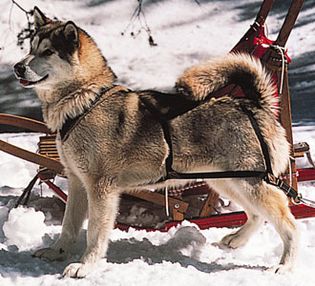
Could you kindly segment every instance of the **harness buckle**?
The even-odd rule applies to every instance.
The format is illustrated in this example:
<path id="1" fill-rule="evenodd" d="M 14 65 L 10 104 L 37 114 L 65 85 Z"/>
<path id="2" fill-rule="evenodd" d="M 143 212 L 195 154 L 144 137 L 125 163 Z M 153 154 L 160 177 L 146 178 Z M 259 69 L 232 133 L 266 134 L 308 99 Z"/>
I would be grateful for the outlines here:
<path id="1" fill-rule="evenodd" d="M 272 174 L 271 173 L 267 173 L 265 177 L 265 181 L 268 183 L 278 187 L 280 187 L 279 183 L 279 179 Z"/>
<path id="2" fill-rule="evenodd" d="M 302 203 L 303 198 L 301 193 L 298 193 L 296 197 L 295 198 L 293 197 L 292 196 L 291 201 L 294 205 L 298 205 Z"/>
<path id="3" fill-rule="evenodd" d="M 301 194 L 299 193 L 293 188 L 284 181 L 276 177 L 272 174 L 268 173 L 265 177 L 265 181 L 270 184 L 275 186 L 282 190 L 291 200 L 292 203 L 296 205 L 301 203 L 303 199 Z"/>

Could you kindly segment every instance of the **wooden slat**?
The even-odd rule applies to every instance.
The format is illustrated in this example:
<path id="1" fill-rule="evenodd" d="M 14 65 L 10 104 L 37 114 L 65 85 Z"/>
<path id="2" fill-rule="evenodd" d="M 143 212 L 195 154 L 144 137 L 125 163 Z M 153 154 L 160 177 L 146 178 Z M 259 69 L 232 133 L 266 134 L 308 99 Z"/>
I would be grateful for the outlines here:
<path id="1" fill-rule="evenodd" d="M 291 144 L 291 156 L 294 156 L 293 145 L 292 119 L 291 114 L 291 104 L 288 79 L 288 73 L 286 68 L 285 73 L 283 87 L 283 92 L 281 96 L 280 106 L 281 110 L 280 115 L 280 121 L 286 132 L 288 142 Z M 296 165 L 294 160 L 290 160 L 291 168 L 291 172 L 294 174 L 296 173 Z M 293 176 L 292 181 L 292 187 L 296 190 L 298 189 L 297 178 Z M 289 184 L 289 179 L 285 181 Z M 290 169 L 286 172 L 289 173 Z"/>
<path id="2" fill-rule="evenodd" d="M 261 6 L 254 23 L 250 27 L 248 30 L 235 46 L 232 48 L 231 52 L 246 52 L 251 53 L 253 49 L 253 45 L 251 44 L 253 40 L 253 39 L 257 34 L 257 28 L 258 28 L 264 25 L 267 16 L 272 7 L 274 0 L 264 0 L 264 1 Z"/>
<path id="3" fill-rule="evenodd" d="M 277 38 L 275 42 L 275 44 L 283 47 L 286 43 L 295 23 L 304 2 L 304 0 L 292 0 L 291 5 L 288 12 L 284 22 L 281 28 Z"/>
<path id="4" fill-rule="evenodd" d="M 54 148 L 41 148 L 39 149 L 39 153 L 47 152 L 52 153 L 58 154 L 57 153 L 59 152 Z"/>
<path id="5" fill-rule="evenodd" d="M 19 116 L 15 115 L 7 114 L 0 113 L 0 124 L 7 125 L 9 125 L 26 129 L 36 132 L 45 133 L 49 134 L 51 132 L 47 127 L 45 123 L 32 119 Z"/>
<path id="6" fill-rule="evenodd" d="M 214 208 L 218 202 L 219 196 L 215 191 L 208 187 L 208 193 L 209 193 L 207 198 L 206 201 L 205 201 L 200 213 L 200 217 L 207 217 L 212 214 L 215 210 Z"/>
<path id="7" fill-rule="evenodd" d="M 171 213 L 173 214 L 173 218 L 177 220 L 182 220 L 184 219 L 184 215 L 188 208 L 189 204 L 180 200 L 172 198 L 169 198 L 168 200 Z M 131 196 L 155 203 L 159 205 L 165 206 L 165 196 L 161 194 L 154 192 L 146 191 L 142 191 L 140 192 L 135 192 L 130 194 Z M 182 215 L 178 214 L 181 213 Z"/>
<path id="8" fill-rule="evenodd" d="M 41 141 L 37 144 L 40 146 L 55 146 L 55 138 L 54 140 L 47 141 L 45 142 L 41 142 Z"/>
<path id="9" fill-rule="evenodd" d="M 58 161 L 29 151 L 23 149 L 13 145 L 2 140 L 0 140 L 0 150 L 20 158 L 36 164 L 42 166 L 43 166 L 56 172 L 57 173 L 62 173 L 63 169 L 63 168 L 62 164 Z"/>
<path id="10" fill-rule="evenodd" d="M 273 5 L 274 1 L 275 0 L 264 0 L 263 4 L 262 4 L 258 13 L 255 21 L 262 25 L 264 24 L 267 17 Z"/>

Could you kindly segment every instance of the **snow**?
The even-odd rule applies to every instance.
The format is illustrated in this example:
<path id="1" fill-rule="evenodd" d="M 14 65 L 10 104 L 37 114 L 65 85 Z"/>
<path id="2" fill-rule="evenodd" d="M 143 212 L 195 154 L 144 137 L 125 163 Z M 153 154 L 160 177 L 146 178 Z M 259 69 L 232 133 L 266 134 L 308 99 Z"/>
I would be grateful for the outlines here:
<path id="1" fill-rule="evenodd" d="M 36 174 L 36 169 L 32 163 L 26 161 L 20 160 L 17 161 L 13 160 L 12 156 L 6 153 L 1 153 L 0 170 L 4 170 L 0 174 L 0 186 L 9 186 L 12 188 L 18 188 L 25 187 L 29 182 Z M 26 136 L 22 133 L 18 133 L 16 134 L 2 134 L 1 139 L 9 143 L 30 151 L 36 152 L 37 146 L 38 134 L 30 135 Z"/>
<path id="2" fill-rule="evenodd" d="M 3 228 L 4 235 L 6 238 L 6 244 L 10 245 L 14 245 L 21 251 L 29 250 L 29 249 L 40 246 L 42 242 L 42 237 L 46 231 L 46 224 L 44 223 L 45 217 L 44 213 L 31 208 L 18 207 L 11 210 L 9 213 L 7 221 L 4 223 Z"/>
<path id="3" fill-rule="evenodd" d="M 295 271 L 286 275 L 276 275 L 266 269 L 278 263 L 282 250 L 282 244 L 274 229 L 267 223 L 262 226 L 245 247 L 231 251 L 222 250 L 212 245 L 232 230 L 225 228 L 213 228 L 206 230 L 199 230 L 187 221 L 180 227 L 172 228 L 167 233 L 138 231 L 133 229 L 123 232 L 117 229 L 113 230 L 107 257 L 96 266 L 92 273 L 82 280 L 60 279 L 64 267 L 71 261 L 76 261 L 86 245 L 85 237 L 86 231 L 82 232 L 71 258 L 65 262 L 46 262 L 30 256 L 39 247 L 48 247 L 61 231 L 61 220 L 63 208 L 56 201 L 51 192 L 43 186 L 35 186 L 36 197 L 28 207 L 14 207 L 15 202 L 22 189 L 26 186 L 36 173 L 37 166 L 1 152 L 0 157 L 0 285 L 8 286 L 15 285 L 112 285 L 217 285 L 266 286 L 299 285 L 308 286 L 315 285 L 313 274 L 315 259 L 315 219 L 305 219 L 297 222 L 301 234 L 299 255 Z M 239 21 L 240 6 L 245 4 L 249 1 L 201 1 L 203 5 L 199 6 L 193 1 L 185 0 L 151 1 L 145 8 L 145 14 L 157 47 L 149 47 L 147 34 L 143 31 L 135 38 L 128 35 L 132 31 L 137 32 L 141 27 L 136 19 L 123 36 L 120 35 L 126 28 L 137 1 L 87 1 L 45 1 L 25 0 L 19 2 L 27 9 L 31 9 L 35 4 L 52 16 L 73 20 L 93 36 L 122 83 L 132 88 L 155 88 L 167 90 L 173 86 L 176 78 L 185 68 L 211 57 L 225 54 L 239 39 L 254 19 Z M 0 4 L 0 29 L 4 36 L 0 38 L 1 51 L 0 56 L 0 67 L 14 64 L 26 52 L 16 47 L 16 34 L 25 24 L 25 14 L 7 0 L 2 0 Z M 293 57 L 297 56 L 303 46 L 304 53 L 312 51 L 315 43 L 312 24 L 299 25 L 291 34 L 288 46 Z M 32 151 L 36 151 L 38 134 L 1 134 L 0 139 Z M 313 156 L 315 156 L 315 123 L 294 127 L 294 141 L 307 141 L 311 146 Z M 315 200 L 315 183 L 309 182 L 300 185 L 300 190 L 305 196 Z M 277 15 L 273 15 L 269 18 L 268 25 L 272 37 L 278 30 L 281 22 Z M 302 12 L 300 17 L 311 17 L 314 13 L 314 7 Z M 299 166 L 307 166 L 307 159 L 298 159 Z M 59 178 L 56 183 L 66 189 L 66 182 Z M 37 197 L 42 193 L 44 198 Z M 230 8 L 226 8 L 227 2 Z"/>

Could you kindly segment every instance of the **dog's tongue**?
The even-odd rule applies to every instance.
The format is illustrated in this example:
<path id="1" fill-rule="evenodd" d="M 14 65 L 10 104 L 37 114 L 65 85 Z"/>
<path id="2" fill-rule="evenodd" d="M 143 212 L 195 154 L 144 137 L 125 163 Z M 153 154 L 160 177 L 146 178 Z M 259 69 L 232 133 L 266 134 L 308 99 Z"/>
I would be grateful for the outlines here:
<path id="1" fill-rule="evenodd" d="M 21 84 L 25 86 L 29 84 L 29 81 L 28 81 L 24 79 L 21 79 L 19 80 Z"/>

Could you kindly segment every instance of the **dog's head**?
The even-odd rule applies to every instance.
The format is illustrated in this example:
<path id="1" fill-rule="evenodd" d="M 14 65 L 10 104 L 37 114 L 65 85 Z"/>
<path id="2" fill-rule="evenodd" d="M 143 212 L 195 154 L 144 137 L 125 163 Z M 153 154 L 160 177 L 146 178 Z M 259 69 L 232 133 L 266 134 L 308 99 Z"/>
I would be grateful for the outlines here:
<path id="1" fill-rule="evenodd" d="M 60 21 L 54 21 L 48 18 L 36 7 L 34 9 L 34 21 L 35 31 L 31 38 L 31 42 L 30 51 L 28 55 L 14 66 L 14 71 L 16 76 L 24 87 L 34 87 L 42 89 L 48 89 L 56 84 L 73 77 L 73 68 L 75 65 L 75 53 L 79 47 L 79 28 L 71 21 L 65 23 Z"/>

